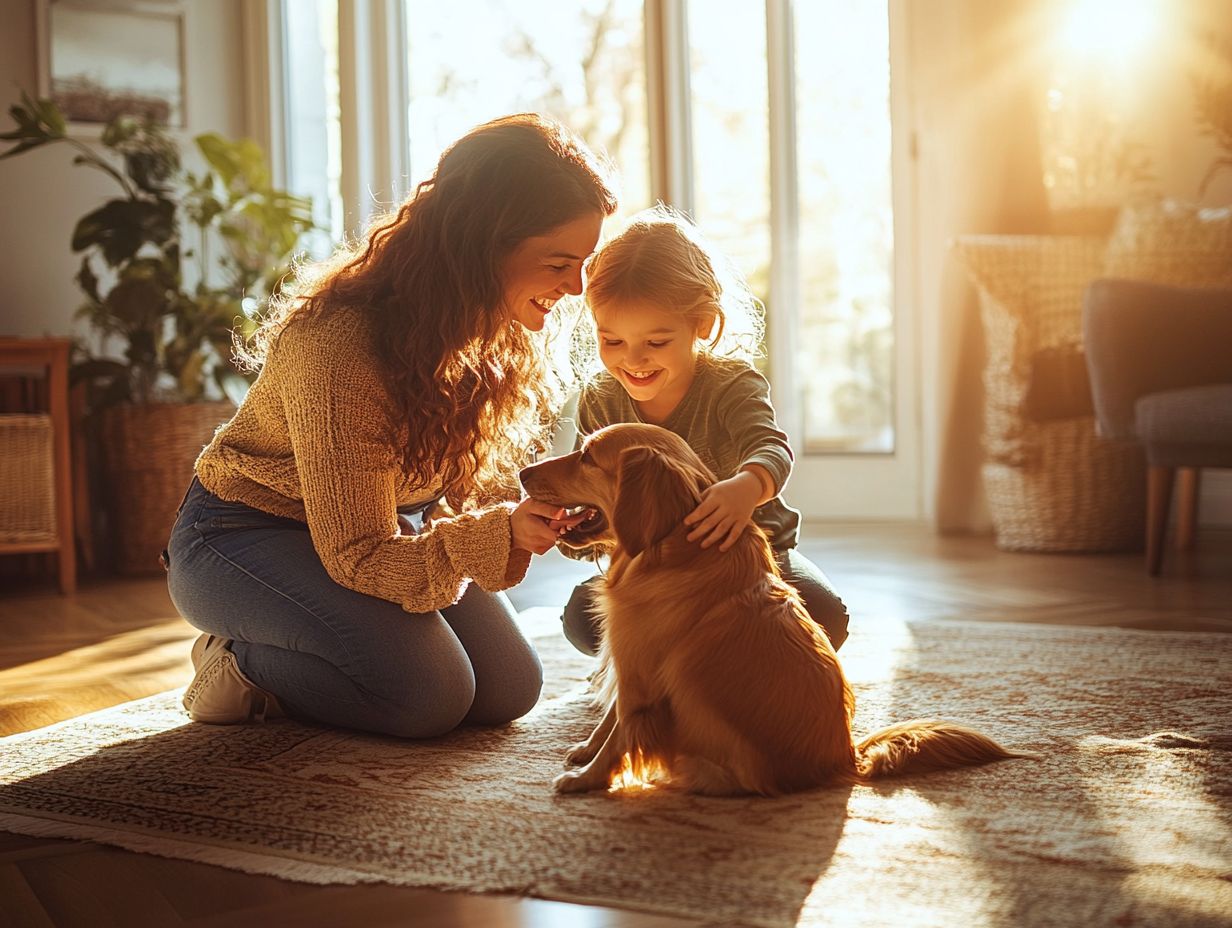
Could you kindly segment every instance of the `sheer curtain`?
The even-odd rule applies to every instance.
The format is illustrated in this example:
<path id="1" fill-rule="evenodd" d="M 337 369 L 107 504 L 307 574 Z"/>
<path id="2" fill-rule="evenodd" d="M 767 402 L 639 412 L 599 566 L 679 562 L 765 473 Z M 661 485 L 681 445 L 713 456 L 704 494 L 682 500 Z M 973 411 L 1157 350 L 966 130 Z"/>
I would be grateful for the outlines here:
<path id="1" fill-rule="evenodd" d="M 939 4 L 909 4 L 910 74 L 917 146 L 916 311 L 920 320 L 924 513 L 940 532 L 988 531 L 990 524 L 980 477 L 981 451 L 983 340 L 975 291 L 949 250 L 950 239 L 964 232 L 1035 233 L 1047 231 L 1048 213 L 1040 166 L 1037 101 L 1040 84 L 1040 21 L 1044 0 L 946 0 Z"/>

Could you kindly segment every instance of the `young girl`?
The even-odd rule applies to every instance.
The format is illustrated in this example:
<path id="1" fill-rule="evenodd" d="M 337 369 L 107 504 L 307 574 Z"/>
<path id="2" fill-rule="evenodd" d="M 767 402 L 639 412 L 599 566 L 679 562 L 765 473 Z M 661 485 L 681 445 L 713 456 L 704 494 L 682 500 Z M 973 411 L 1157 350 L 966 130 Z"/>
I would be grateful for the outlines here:
<path id="1" fill-rule="evenodd" d="M 563 126 L 539 116 L 521 114 L 478 126 L 443 153 L 434 174 L 395 213 L 375 223 L 365 241 L 339 251 L 275 308 L 254 349 L 261 373 L 237 412 L 202 453 L 168 545 L 169 589 L 178 611 L 203 633 L 191 652 L 196 672 L 183 701 L 193 720 L 235 724 L 282 712 L 315 722 L 407 737 L 437 736 L 461 724 L 501 724 L 530 711 L 540 692 L 541 668 L 535 651 L 519 632 L 503 590 L 521 581 L 532 555 L 553 547 L 555 507 L 518 498 L 515 468 L 544 443 L 545 424 L 559 399 L 541 330 L 560 297 L 582 292 L 582 266 L 616 204 L 607 167 Z M 429 515 L 442 497 L 454 511 L 436 519 Z"/>
<path id="2" fill-rule="evenodd" d="M 582 387 L 577 410 L 578 439 L 614 422 L 645 422 L 668 428 L 683 437 L 720 479 L 704 493 L 699 506 L 684 521 L 694 527 L 688 537 L 704 547 L 729 548 L 751 520 L 766 532 L 784 579 L 800 593 L 811 616 L 824 628 L 836 650 L 847 637 L 848 612 L 820 570 L 797 550 L 800 515 L 780 497 L 794 460 L 786 435 L 777 426 L 766 379 L 748 363 L 756 351 L 762 323 L 759 304 L 742 278 L 685 217 L 661 206 L 635 215 L 621 233 L 600 249 L 589 264 L 586 296 L 597 331 L 598 354 L 604 370 Z M 601 577 L 592 578 L 575 588 L 562 617 L 566 636 L 583 653 L 595 654 L 600 637 L 593 604 Z"/>

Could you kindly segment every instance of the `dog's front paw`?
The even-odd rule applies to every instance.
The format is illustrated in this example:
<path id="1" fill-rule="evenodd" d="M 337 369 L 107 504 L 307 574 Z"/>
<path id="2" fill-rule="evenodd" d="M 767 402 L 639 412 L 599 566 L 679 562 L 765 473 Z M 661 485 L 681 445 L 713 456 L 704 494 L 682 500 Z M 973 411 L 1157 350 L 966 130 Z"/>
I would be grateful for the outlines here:
<path id="1" fill-rule="evenodd" d="M 584 770 L 574 770 L 562 773 L 553 780 L 553 789 L 559 793 L 578 793 L 587 792 L 599 788 L 602 784 L 596 782 L 593 775 Z"/>
<path id="2" fill-rule="evenodd" d="M 565 755 L 565 764 L 568 766 L 580 766 L 589 763 L 597 752 L 597 748 L 591 745 L 590 741 L 584 741 L 576 744 L 569 749 Z"/>

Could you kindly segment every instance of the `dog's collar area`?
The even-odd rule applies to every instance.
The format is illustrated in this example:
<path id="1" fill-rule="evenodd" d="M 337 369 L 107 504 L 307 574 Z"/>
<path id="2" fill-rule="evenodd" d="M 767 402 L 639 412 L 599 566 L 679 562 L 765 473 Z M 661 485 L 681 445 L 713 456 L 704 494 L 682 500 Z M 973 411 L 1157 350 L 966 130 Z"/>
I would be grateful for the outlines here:
<path id="1" fill-rule="evenodd" d="M 689 550 L 696 549 L 696 553 L 700 554 L 703 550 L 698 542 L 687 541 L 687 533 L 691 530 L 691 526 L 681 524 L 673 527 L 662 536 L 652 539 L 638 555 L 650 552 L 661 554 L 664 545 L 673 540 L 674 536 L 680 535 L 683 544 L 679 546 L 682 550 Z"/>

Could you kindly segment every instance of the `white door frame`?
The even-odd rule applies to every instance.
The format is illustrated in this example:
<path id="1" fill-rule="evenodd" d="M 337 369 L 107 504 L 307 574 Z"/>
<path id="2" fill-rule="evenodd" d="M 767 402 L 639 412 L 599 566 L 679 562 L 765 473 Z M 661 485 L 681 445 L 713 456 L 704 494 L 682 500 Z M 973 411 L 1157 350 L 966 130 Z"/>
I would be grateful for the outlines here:
<path id="1" fill-rule="evenodd" d="M 769 304 L 776 313 L 769 321 L 769 365 L 772 396 L 779 419 L 796 452 L 795 468 L 785 491 L 786 500 L 810 519 L 918 519 L 922 517 L 919 369 L 917 319 L 912 309 L 916 302 L 915 219 L 916 184 L 911 101 L 907 83 L 894 77 L 908 73 L 907 0 L 889 0 L 889 17 L 891 79 L 893 252 L 895 450 L 885 454 L 844 453 L 804 454 L 804 410 L 795 375 L 799 296 L 798 214 L 792 0 L 767 0 L 767 35 L 770 99 L 772 265 Z"/>

